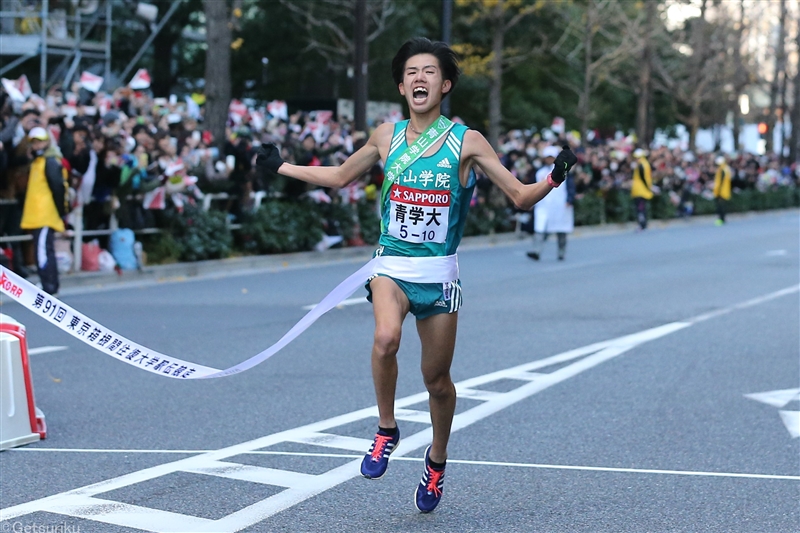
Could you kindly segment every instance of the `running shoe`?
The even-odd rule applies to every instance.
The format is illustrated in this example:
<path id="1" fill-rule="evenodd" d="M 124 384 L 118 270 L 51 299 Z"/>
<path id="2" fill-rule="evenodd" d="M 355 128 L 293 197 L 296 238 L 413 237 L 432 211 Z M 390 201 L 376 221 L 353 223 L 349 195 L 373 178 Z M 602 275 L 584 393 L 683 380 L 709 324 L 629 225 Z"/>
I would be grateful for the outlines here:
<path id="1" fill-rule="evenodd" d="M 426 450 L 425 455 L 425 466 L 422 478 L 415 492 L 415 504 L 418 510 L 423 513 L 427 513 L 433 511 L 439 503 L 442 495 L 445 469 L 437 470 L 431 467 L 429 460 L 430 445 Z"/>
<path id="2" fill-rule="evenodd" d="M 393 435 L 389 435 L 380 429 L 375 435 L 372 446 L 364 458 L 361 465 L 361 475 L 369 479 L 378 479 L 384 475 L 388 466 L 389 457 L 400 441 L 400 434 L 399 430 Z"/>

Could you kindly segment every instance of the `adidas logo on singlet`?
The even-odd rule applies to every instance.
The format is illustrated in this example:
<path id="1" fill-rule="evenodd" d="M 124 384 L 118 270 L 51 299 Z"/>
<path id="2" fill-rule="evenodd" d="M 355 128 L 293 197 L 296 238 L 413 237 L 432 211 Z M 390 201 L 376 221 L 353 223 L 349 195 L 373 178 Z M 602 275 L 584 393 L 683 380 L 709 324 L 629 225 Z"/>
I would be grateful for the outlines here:
<path id="1" fill-rule="evenodd" d="M 452 167 L 448 158 L 443 158 L 437 165 L 437 167 L 444 168 L 448 168 L 448 169 L 452 168 Z"/>

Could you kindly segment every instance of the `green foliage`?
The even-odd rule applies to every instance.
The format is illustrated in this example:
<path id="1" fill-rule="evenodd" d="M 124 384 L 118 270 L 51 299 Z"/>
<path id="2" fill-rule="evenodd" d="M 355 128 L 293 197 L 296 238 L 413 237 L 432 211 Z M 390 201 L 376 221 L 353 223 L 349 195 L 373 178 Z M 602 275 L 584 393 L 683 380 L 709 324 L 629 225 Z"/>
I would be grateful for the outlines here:
<path id="1" fill-rule="evenodd" d="M 660 194 L 655 196 L 654 196 L 649 205 L 650 213 L 649 215 L 654 219 L 669 219 L 677 217 L 677 207 L 672 202 L 668 194 Z"/>
<path id="2" fill-rule="evenodd" d="M 610 223 L 624 223 L 634 218 L 635 208 L 634 204 L 630 196 L 630 191 L 618 189 L 613 189 L 607 192 L 605 199 L 605 209 L 606 221 Z"/>
<path id="3" fill-rule="evenodd" d="M 324 222 L 324 226 L 327 234 L 337 234 L 343 236 L 345 240 L 349 240 L 353 238 L 355 234 L 357 216 L 355 207 L 351 204 L 344 204 L 337 202 L 327 204 L 317 204 L 316 206 Z"/>
<path id="4" fill-rule="evenodd" d="M 377 244 L 380 234 L 380 221 L 376 212 L 374 202 L 363 200 L 354 205 L 316 204 L 309 201 L 299 202 L 270 201 L 262 205 L 258 212 L 244 215 L 242 226 L 236 233 L 237 245 L 246 252 L 256 254 L 285 253 L 311 250 L 323 237 L 325 223 L 334 225 L 347 240 L 355 236 L 355 216 L 358 222 L 363 240 L 368 244 Z M 144 237 L 143 241 L 148 263 L 158 264 L 226 257 L 230 253 L 232 237 L 223 213 L 189 207 L 183 214 L 169 213 L 169 232 Z M 626 222 L 635 218 L 634 205 L 627 190 L 608 191 L 605 198 L 600 193 L 589 193 L 575 200 L 575 226 L 581 226 Z M 751 190 L 734 193 L 728 205 L 728 212 L 739 212 L 796 207 L 800 206 L 800 189 L 783 187 L 764 192 Z M 468 210 L 464 231 L 464 237 L 513 231 L 514 226 L 512 214 L 506 206 L 484 201 Z M 668 219 L 677 217 L 677 210 L 666 195 L 657 195 L 648 204 L 649 217 L 653 219 Z M 712 215 L 716 213 L 714 201 L 701 197 L 695 197 L 694 202 L 694 215 Z"/>
<path id="5" fill-rule="evenodd" d="M 752 190 L 734 191 L 725 209 L 730 213 L 778 209 L 796 207 L 800 206 L 800 189 L 789 187 L 779 187 L 763 192 Z M 701 197 L 695 197 L 694 202 L 694 215 L 707 215 L 716 213 L 716 207 L 714 201 Z"/>
<path id="6" fill-rule="evenodd" d="M 357 209 L 358 219 L 362 238 L 366 244 L 376 244 L 380 236 L 380 217 L 376 210 L 376 205 L 374 201 L 361 200 L 357 204 Z"/>
<path id="7" fill-rule="evenodd" d="M 465 223 L 463 236 L 468 236 L 483 235 L 493 233 L 499 233 L 511 231 L 514 227 L 514 223 L 510 212 L 507 208 L 493 205 L 489 203 L 481 202 L 469 209 Z"/>
<path id="8" fill-rule="evenodd" d="M 239 243 L 245 251 L 257 254 L 294 252 L 310 250 L 321 240 L 324 234 L 322 218 L 319 211 L 312 202 L 292 202 L 270 201 L 263 204 L 257 212 L 244 216 L 241 228 L 238 233 Z"/>
<path id="9" fill-rule="evenodd" d="M 587 193 L 580 198 L 576 198 L 574 202 L 574 221 L 576 226 L 593 225 L 601 224 L 605 218 L 605 203 L 602 197 L 596 193 Z"/>
<path id="10" fill-rule="evenodd" d="M 224 258 L 230 256 L 233 240 L 227 222 L 225 213 L 218 211 L 205 211 L 195 206 L 187 205 L 182 213 L 174 212 L 170 213 L 169 222 L 169 229 L 180 250 L 179 258 L 183 261 L 195 261 Z"/>
<path id="11" fill-rule="evenodd" d="M 165 264 L 178 262 L 181 254 L 181 248 L 177 241 L 169 233 L 164 232 L 154 235 L 145 235 L 141 237 L 143 247 L 147 260 L 147 264 Z"/>
<path id="12" fill-rule="evenodd" d="M 626 190 L 615 190 L 608 193 L 605 199 L 599 195 L 588 194 L 575 201 L 575 226 L 598 224 L 602 223 L 602 214 L 605 213 L 606 221 L 610 223 L 620 223 L 635 219 L 635 206 Z M 779 187 L 764 192 L 749 190 L 734 192 L 726 207 L 727 212 L 731 213 L 800 207 L 800 189 L 792 187 Z M 670 200 L 668 195 L 655 195 L 648 205 L 648 217 L 652 219 L 672 219 L 678 216 L 677 208 Z M 715 201 L 698 195 L 692 199 L 694 216 L 717 214 Z"/>

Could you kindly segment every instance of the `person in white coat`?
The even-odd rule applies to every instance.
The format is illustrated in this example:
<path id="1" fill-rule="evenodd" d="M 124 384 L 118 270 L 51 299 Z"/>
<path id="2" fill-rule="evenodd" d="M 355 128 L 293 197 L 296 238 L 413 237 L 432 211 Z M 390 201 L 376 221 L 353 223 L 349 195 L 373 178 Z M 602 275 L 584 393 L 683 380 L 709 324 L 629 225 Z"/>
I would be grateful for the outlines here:
<path id="1" fill-rule="evenodd" d="M 539 260 L 545 242 L 551 233 L 556 233 L 558 242 L 558 260 L 564 260 L 566 248 L 567 234 L 572 232 L 574 227 L 574 215 L 572 203 L 574 195 L 571 191 L 574 187 L 572 180 L 567 178 L 565 186 L 555 189 L 542 200 L 534 205 L 534 225 L 533 250 L 527 252 L 527 256 L 534 260 Z M 544 166 L 535 173 L 536 182 L 545 181 L 553 169 L 554 161 L 560 150 L 555 146 L 548 146 L 542 151 Z"/>

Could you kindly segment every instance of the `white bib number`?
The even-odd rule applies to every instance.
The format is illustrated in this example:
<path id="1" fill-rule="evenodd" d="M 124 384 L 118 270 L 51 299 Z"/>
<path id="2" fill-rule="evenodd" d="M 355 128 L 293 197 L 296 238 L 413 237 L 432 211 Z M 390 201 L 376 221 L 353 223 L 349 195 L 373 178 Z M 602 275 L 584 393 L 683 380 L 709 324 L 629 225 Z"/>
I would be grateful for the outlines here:
<path id="1" fill-rule="evenodd" d="M 414 189 L 393 184 L 390 194 L 390 217 L 388 229 L 390 235 L 405 242 L 416 243 L 423 243 L 427 242 L 442 243 L 446 241 L 449 220 L 450 192 L 446 190 L 426 190 Z"/>

